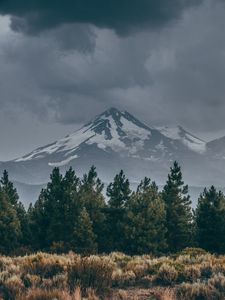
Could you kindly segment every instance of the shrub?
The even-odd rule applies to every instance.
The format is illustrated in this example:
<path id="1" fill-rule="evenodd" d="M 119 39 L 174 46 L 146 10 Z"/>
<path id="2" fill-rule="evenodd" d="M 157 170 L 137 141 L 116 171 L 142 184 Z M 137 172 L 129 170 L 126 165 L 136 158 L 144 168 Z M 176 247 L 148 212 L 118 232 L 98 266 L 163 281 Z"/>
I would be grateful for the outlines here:
<path id="1" fill-rule="evenodd" d="M 132 257 L 127 255 L 123 253 L 117 252 L 112 252 L 109 256 L 110 260 L 111 260 L 116 263 L 116 265 L 120 268 L 125 268 L 127 266 L 128 262 L 130 262 L 132 259 Z"/>
<path id="2" fill-rule="evenodd" d="M 178 253 L 178 257 L 180 255 L 189 255 L 194 257 L 202 255 L 206 255 L 207 254 L 207 250 L 206 252 L 205 250 L 201 248 L 188 247 L 182 250 L 182 251 Z"/>
<path id="3" fill-rule="evenodd" d="M 192 283 L 197 281 L 197 280 L 201 278 L 201 272 L 199 267 L 195 266 L 189 266 L 185 268 L 182 274 L 183 276 L 184 281 L 187 282 L 192 282 Z"/>
<path id="4" fill-rule="evenodd" d="M 139 279 L 147 275 L 148 265 L 147 261 L 140 256 L 136 256 L 138 257 L 133 257 L 133 259 L 132 259 L 127 263 L 126 268 L 127 271 L 133 271 L 137 279 Z"/>
<path id="5" fill-rule="evenodd" d="M 217 274 L 221 273 L 221 274 L 225 275 L 225 264 L 222 264 L 221 263 L 214 265 L 212 268 L 212 272 L 213 274 Z"/>
<path id="6" fill-rule="evenodd" d="M 174 266 L 169 265 L 167 264 L 163 264 L 160 268 L 155 276 L 155 282 L 158 284 L 165 285 L 163 286 L 171 285 L 175 283 L 178 277 L 178 273 Z"/>
<path id="7" fill-rule="evenodd" d="M 142 286 L 146 288 L 151 288 L 153 286 L 154 280 L 154 276 L 150 275 L 148 275 L 140 279 L 138 283 Z"/>
<path id="8" fill-rule="evenodd" d="M 23 292 L 25 288 L 22 281 L 18 276 L 15 275 L 5 280 L 5 282 L 1 284 L 0 291 L 0 295 L 4 298 L 2 299 L 11 300 L 16 300 L 19 295 L 19 294 Z"/>
<path id="9" fill-rule="evenodd" d="M 164 256 L 159 258 L 150 260 L 146 260 L 147 267 L 146 272 L 148 275 L 152 275 L 157 274 L 161 266 L 165 264 L 171 266 L 175 264 L 174 260 L 173 260 L 169 257 L 164 257 Z"/>
<path id="10" fill-rule="evenodd" d="M 37 275 L 41 277 L 48 278 L 54 276 L 59 273 L 62 273 L 66 265 L 66 261 L 65 261 L 63 256 L 46 254 L 47 253 L 38 253 L 35 255 L 27 256 L 21 259 L 20 263 L 22 263 L 23 270 L 23 273 L 28 274 Z"/>
<path id="11" fill-rule="evenodd" d="M 126 291 L 124 290 L 118 290 L 118 294 L 117 298 L 121 300 L 125 300 L 128 299 L 128 296 Z"/>
<path id="12" fill-rule="evenodd" d="M 136 277 L 134 272 L 130 270 L 130 271 L 123 272 L 121 269 L 116 269 L 118 270 L 114 270 L 112 274 L 112 285 L 116 287 L 121 287 L 134 286 L 135 284 Z"/>
<path id="13" fill-rule="evenodd" d="M 208 284 L 217 290 L 221 295 L 225 295 L 225 276 L 222 274 L 218 274 L 214 275 L 210 280 L 209 278 Z"/>
<path id="14" fill-rule="evenodd" d="M 77 256 L 73 263 L 68 267 L 68 285 L 71 291 L 73 290 L 75 286 L 80 285 L 85 289 L 90 288 L 96 289 L 98 292 L 110 287 L 112 283 L 112 278 L 113 266 L 110 260 L 104 257 L 93 256 L 81 258 L 80 256 Z"/>
<path id="15" fill-rule="evenodd" d="M 156 261 L 158 262 L 153 262 L 149 263 L 148 267 L 146 271 L 148 275 L 152 275 L 157 274 L 160 268 L 163 264 L 164 263 L 160 262 Z"/>
<path id="16" fill-rule="evenodd" d="M 187 265 L 191 265 L 196 264 L 196 258 L 198 258 L 193 256 L 187 255 L 178 255 L 180 256 L 176 257 L 176 262 Z"/>
<path id="17" fill-rule="evenodd" d="M 55 287 L 59 288 L 59 289 L 63 290 L 67 289 L 68 285 L 67 287 L 67 274 L 65 273 L 61 273 L 63 274 L 58 274 L 52 278 L 52 286 Z"/>
<path id="18" fill-rule="evenodd" d="M 200 267 L 201 276 L 202 278 L 206 278 L 207 279 L 211 277 L 213 273 L 213 268 L 211 263 L 205 262 L 207 263 L 202 263 Z"/>
<path id="19" fill-rule="evenodd" d="M 42 280 L 40 276 L 28 274 L 23 274 L 22 277 L 23 282 L 26 288 L 31 288 L 29 287 L 34 288 L 40 286 Z"/>
<path id="20" fill-rule="evenodd" d="M 214 288 L 209 287 L 207 284 L 198 282 L 193 284 L 187 283 L 185 283 L 177 287 L 176 292 L 176 294 L 177 300 L 218 300 L 220 299 L 217 292 Z"/>
<path id="21" fill-rule="evenodd" d="M 10 266 L 14 263 L 13 262 L 12 258 L 7 257 L 3 256 L 0 256 L 0 272 L 7 270 L 9 266 Z"/>
<path id="22" fill-rule="evenodd" d="M 71 299 L 69 294 L 65 292 L 61 291 L 57 289 L 50 290 L 36 289 L 30 289 L 26 295 L 22 295 L 18 300 L 57 300 L 67 300 Z"/>
<path id="23" fill-rule="evenodd" d="M 85 299 L 88 300 L 99 300 L 99 299 L 96 294 L 95 292 L 96 291 L 91 288 L 90 287 L 87 291 L 87 297 L 84 299 L 83 300 L 85 300 Z M 73 300 L 80 300 L 75 298 L 74 298 Z"/>
<path id="24" fill-rule="evenodd" d="M 23 257 L 10 257 L 0 256 L 0 299 L 8 300 L 53 299 L 48 297 L 56 295 L 55 300 L 66 300 L 82 299 L 81 292 L 86 299 L 97 299 L 94 292 L 105 297 L 105 290 L 112 286 L 122 288 L 139 285 L 150 288 L 157 284 L 162 286 L 155 287 L 151 292 L 159 291 L 163 297 L 157 299 L 167 299 L 168 295 L 162 292 L 166 290 L 170 291 L 177 290 L 177 299 L 192 300 L 192 299 L 201 300 L 207 299 L 220 300 L 224 299 L 225 291 L 225 256 L 217 256 L 209 254 L 203 255 L 191 256 L 187 254 L 176 258 L 168 257 L 152 258 L 148 255 L 131 257 L 121 253 L 113 253 L 108 256 L 94 256 L 84 257 L 71 252 L 67 254 L 60 255 L 43 253 L 39 253 Z M 78 289 L 79 285 L 81 288 L 79 297 Z M 168 288 L 161 288 L 164 286 L 168 286 Z"/>
<path id="25" fill-rule="evenodd" d="M 161 289 L 157 290 L 154 292 L 154 296 L 155 296 L 157 300 L 174 300 L 175 298 L 175 293 L 174 289 L 168 288 L 164 289 Z"/>

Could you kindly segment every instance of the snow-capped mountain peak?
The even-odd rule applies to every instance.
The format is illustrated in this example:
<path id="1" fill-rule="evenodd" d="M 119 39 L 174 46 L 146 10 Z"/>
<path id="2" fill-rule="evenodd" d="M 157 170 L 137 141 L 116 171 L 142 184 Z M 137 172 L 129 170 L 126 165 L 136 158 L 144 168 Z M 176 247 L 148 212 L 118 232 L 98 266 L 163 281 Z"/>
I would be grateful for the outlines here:
<path id="1" fill-rule="evenodd" d="M 110 180 L 122 168 L 132 180 L 137 181 L 144 175 L 150 176 L 156 180 L 163 178 L 174 160 L 177 160 L 184 168 L 187 174 L 192 174 L 189 179 L 194 181 L 193 174 L 195 174 L 195 181 L 201 183 L 205 182 L 203 176 L 207 177 L 207 174 L 213 173 L 219 181 L 224 171 L 224 139 L 214 142 L 206 143 L 189 132 L 180 126 L 172 127 L 150 127 L 140 121 L 128 112 L 119 110 L 115 108 L 111 108 L 96 116 L 93 120 L 82 127 L 78 130 L 50 144 L 36 149 L 20 158 L 7 162 L 1 162 L 0 166 L 2 170 L 7 169 L 12 175 L 13 179 L 18 181 L 32 183 L 42 183 L 47 181 L 53 167 L 59 167 L 65 171 L 70 165 L 75 169 L 78 174 L 82 174 L 88 170 L 91 165 L 95 165 L 99 173 L 105 181 Z M 217 170 L 221 170 L 219 174 Z"/>
<path id="2" fill-rule="evenodd" d="M 165 136 L 173 140 L 179 140 L 186 146 L 191 150 L 193 151 L 201 154 L 205 152 L 206 150 L 206 142 L 201 139 L 200 139 L 187 131 L 181 126 L 177 125 L 179 126 L 171 127 L 167 126 L 161 127 L 157 127 L 158 130 Z"/>
<path id="3" fill-rule="evenodd" d="M 140 121 L 128 112 L 119 110 L 115 108 L 110 108 L 94 118 L 93 120 L 74 132 L 61 139 L 46 146 L 38 148 L 26 155 L 13 161 L 17 168 L 22 165 L 26 169 L 31 165 L 36 164 L 39 169 L 41 165 L 46 168 L 70 166 L 70 165 L 82 168 L 88 164 L 103 165 L 116 164 L 124 164 L 124 169 L 130 164 L 143 164 L 145 168 L 149 164 L 170 164 L 174 160 L 182 160 L 184 155 L 190 157 L 197 154 L 204 154 L 206 146 L 205 142 L 199 139 L 185 130 L 181 126 L 173 127 L 162 127 L 158 128 L 150 127 Z"/>
<path id="4" fill-rule="evenodd" d="M 127 152 L 131 155 L 136 154 L 144 145 L 144 141 L 151 136 L 151 129 L 142 123 L 133 116 L 127 112 L 122 112 L 115 108 L 111 108 L 96 117 L 90 122 L 77 131 L 49 145 L 37 149 L 26 155 L 21 158 L 14 160 L 17 162 L 28 161 L 28 160 L 44 158 L 44 157 L 58 153 L 60 153 L 66 158 L 58 162 L 49 162 L 49 166 L 60 166 L 68 163 L 72 160 L 78 157 L 77 153 L 83 145 L 91 145 L 95 144 L 99 149 L 106 151 Z"/>

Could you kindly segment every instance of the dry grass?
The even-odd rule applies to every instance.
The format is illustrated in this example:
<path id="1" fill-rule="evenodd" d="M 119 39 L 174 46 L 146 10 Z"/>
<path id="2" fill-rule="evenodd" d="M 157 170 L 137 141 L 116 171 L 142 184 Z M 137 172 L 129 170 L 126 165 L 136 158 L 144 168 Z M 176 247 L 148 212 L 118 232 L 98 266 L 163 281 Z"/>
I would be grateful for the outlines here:
<path id="1" fill-rule="evenodd" d="M 176 256 L 155 258 L 149 255 L 139 256 L 128 256 L 122 253 L 113 253 L 107 256 L 96 256 L 83 257 L 73 253 L 58 255 L 54 254 L 40 253 L 25 256 L 15 257 L 0 256 L 0 299 L 9 300 L 36 300 L 40 299 L 45 300 L 51 299 L 60 300 L 98 300 L 102 299 L 107 300 L 143 299 L 162 300 L 192 300 L 196 299 L 211 300 L 215 299 L 220 300 L 224 299 L 225 291 L 225 256 L 217 256 L 206 253 L 204 253 L 199 249 L 192 252 L 189 250 Z"/>

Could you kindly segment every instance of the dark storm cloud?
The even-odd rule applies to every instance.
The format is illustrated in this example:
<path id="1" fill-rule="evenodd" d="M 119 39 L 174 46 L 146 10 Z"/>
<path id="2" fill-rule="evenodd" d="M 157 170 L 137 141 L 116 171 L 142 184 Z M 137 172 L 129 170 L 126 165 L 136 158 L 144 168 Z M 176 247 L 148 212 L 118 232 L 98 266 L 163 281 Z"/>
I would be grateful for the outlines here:
<path id="1" fill-rule="evenodd" d="M 0 0 L 0 14 L 7 14 L 12 16 L 12 28 L 15 30 L 21 30 L 30 33 L 37 32 L 69 23 L 87 23 L 92 24 L 98 27 L 110 28 L 115 30 L 119 34 L 126 34 L 131 31 L 151 27 L 155 28 L 163 26 L 168 22 L 179 17 L 184 9 L 190 6 L 198 4 L 202 2 L 201 0 L 107 0 L 49 0 Z"/>
<path id="2" fill-rule="evenodd" d="M 225 25 L 225 10 L 223 2 L 206 0 L 203 5 L 187 10 L 180 21 L 159 31 L 142 32 L 124 37 L 119 36 L 109 29 L 101 29 L 85 24 L 66 24 L 47 30 L 40 35 L 31 36 L 11 31 L 6 23 L 7 33 L 1 37 L 0 65 L 1 107 L 8 106 L 11 111 L 18 107 L 36 115 L 41 120 L 54 120 L 62 124 L 83 123 L 95 114 L 108 107 L 113 106 L 129 110 L 151 124 L 164 124 L 179 123 L 186 126 L 194 131 L 198 127 L 201 131 L 208 130 L 221 130 L 225 127 L 222 122 L 225 108 L 224 96 L 225 88 L 223 81 L 225 74 L 225 44 L 224 35 L 221 30 Z M 218 117 L 212 120 L 212 113 Z"/>
<path id="3" fill-rule="evenodd" d="M 0 139 L 5 141 L 4 132 L 13 142 L 15 155 L 17 155 L 17 143 L 24 144 L 24 153 L 27 152 L 27 144 L 31 143 L 28 149 L 53 141 L 57 138 L 72 131 L 95 115 L 112 106 L 128 110 L 142 120 L 151 125 L 169 125 L 180 124 L 196 134 L 216 135 L 225 133 L 224 115 L 225 109 L 225 42 L 223 29 L 225 25 L 225 1 L 205 0 L 200 6 L 194 6 L 184 10 L 180 19 L 175 19 L 184 7 L 184 3 L 174 10 L 170 7 L 173 12 L 168 14 L 175 17 L 159 18 L 160 22 L 153 23 L 154 18 L 144 18 L 138 23 L 139 18 L 133 16 L 134 22 L 125 20 L 117 23 L 101 21 L 101 26 L 113 27 L 117 31 L 88 24 L 79 19 L 79 23 L 63 19 L 59 22 L 41 23 L 44 17 L 50 16 L 47 7 L 45 16 L 41 7 L 36 10 L 36 15 L 31 13 L 34 9 L 32 4 L 26 11 L 21 4 L 20 11 L 16 8 L 18 3 L 25 3 L 23 0 L 10 2 L 12 7 L 4 8 L 4 13 L 9 12 L 14 14 L 13 24 L 17 29 L 12 30 L 10 16 L 0 16 L 0 116 Z M 34 132 L 33 118 L 40 125 L 39 135 L 35 134 L 35 142 L 33 138 Z M 20 22 L 32 33 L 35 31 L 41 34 L 23 34 Z M 164 9 L 176 1 L 157 1 L 165 4 Z M 121 36 L 117 34 L 118 31 L 133 33 Z M 145 30 L 147 25 L 156 30 Z M 168 20 L 177 20 L 168 24 Z M 5 2 L 0 0 L 0 7 Z M 39 6 L 42 1 L 37 1 Z M 155 27 L 157 23 L 160 27 Z"/>

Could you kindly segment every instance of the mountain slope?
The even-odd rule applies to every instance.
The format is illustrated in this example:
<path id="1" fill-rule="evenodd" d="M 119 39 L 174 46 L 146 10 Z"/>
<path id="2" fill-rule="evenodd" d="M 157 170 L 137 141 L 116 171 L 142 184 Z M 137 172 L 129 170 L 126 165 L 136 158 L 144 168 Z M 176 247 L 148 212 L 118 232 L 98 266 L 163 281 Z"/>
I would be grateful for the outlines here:
<path id="1" fill-rule="evenodd" d="M 127 152 L 131 155 L 136 153 L 141 150 L 144 142 L 151 134 L 151 130 L 126 112 L 124 113 L 112 108 L 97 117 L 91 122 L 82 127 L 81 129 L 70 135 L 52 144 L 37 149 L 21 158 L 15 160 L 15 162 L 20 162 L 35 159 L 40 159 L 57 154 L 60 160 L 63 156 L 63 160 L 55 162 L 48 162 L 49 166 L 62 166 L 68 164 L 70 161 L 75 159 L 82 155 L 81 150 L 85 146 L 96 145 L 97 148 L 107 152 L 112 151 L 120 153 Z"/>
<path id="2" fill-rule="evenodd" d="M 191 150 L 198 153 L 202 154 L 206 152 L 206 142 L 200 139 L 192 134 L 188 132 L 180 126 L 174 127 L 170 127 L 167 126 L 163 127 L 158 127 L 157 129 L 164 135 L 173 140 L 178 140 L 186 146 Z"/>
<path id="3" fill-rule="evenodd" d="M 215 158 L 221 160 L 225 160 L 225 137 L 220 137 L 222 138 L 216 139 L 207 143 L 207 149 L 210 154 L 211 155 Z"/>
<path id="4" fill-rule="evenodd" d="M 174 128 L 164 127 L 156 128 L 147 126 L 132 115 L 125 111 L 120 111 L 115 108 L 111 108 L 97 116 L 90 122 L 77 131 L 55 142 L 43 147 L 36 149 L 30 153 L 14 160 L 0 163 L 0 170 L 7 169 L 12 179 L 16 181 L 32 184 L 40 184 L 46 182 L 53 167 L 60 167 L 63 173 L 70 166 L 74 167 L 78 175 L 84 174 L 94 163 L 98 169 L 99 174 L 103 181 L 109 182 L 120 169 L 124 169 L 132 182 L 137 182 L 144 176 L 149 176 L 160 183 L 164 183 L 170 166 L 174 160 L 178 160 L 182 164 L 185 178 L 190 184 L 204 186 L 218 181 L 218 185 L 222 185 L 220 178 L 225 175 L 223 165 L 213 157 L 209 150 L 208 144 L 203 141 L 179 126 Z"/>
<path id="5" fill-rule="evenodd" d="M 180 147 L 182 151 L 190 151 L 201 153 L 205 152 L 205 143 L 201 140 L 195 137 L 186 131 L 182 127 L 172 128 L 165 127 L 163 128 L 150 128 L 146 125 L 142 123 L 133 116 L 127 112 L 121 112 L 115 108 L 111 108 L 103 113 L 74 133 L 64 138 L 49 145 L 39 148 L 28 154 L 13 161 L 16 163 L 34 160 L 40 160 L 48 157 L 49 160 L 48 165 L 52 167 L 61 167 L 70 163 L 70 162 L 83 156 L 85 151 L 89 146 L 94 145 L 96 150 L 102 150 L 108 153 L 118 153 L 120 156 L 138 158 L 145 160 L 151 160 L 156 161 L 165 156 L 171 157 Z"/>

